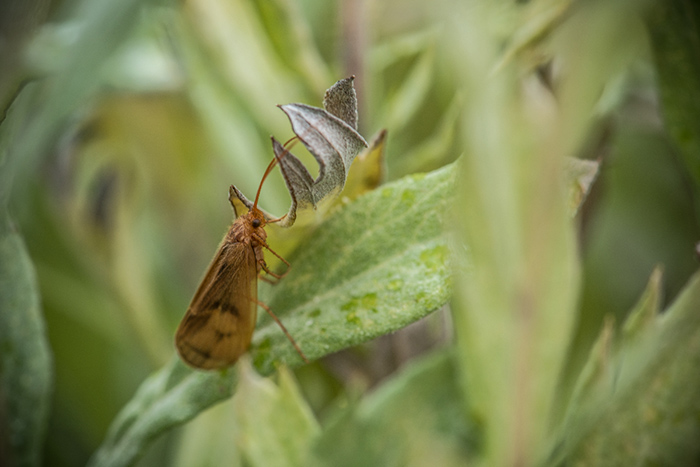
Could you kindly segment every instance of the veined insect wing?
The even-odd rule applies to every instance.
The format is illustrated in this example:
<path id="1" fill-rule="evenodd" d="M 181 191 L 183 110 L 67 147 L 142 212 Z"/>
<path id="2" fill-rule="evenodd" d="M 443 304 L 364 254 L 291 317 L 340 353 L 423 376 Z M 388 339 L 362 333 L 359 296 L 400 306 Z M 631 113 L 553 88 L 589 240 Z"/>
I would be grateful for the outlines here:
<path id="1" fill-rule="evenodd" d="M 191 366 L 202 369 L 218 369 L 233 365 L 250 345 L 257 318 L 257 266 L 255 254 L 249 246 L 242 242 L 231 241 L 231 232 L 236 228 L 234 223 L 219 248 L 208 268 L 176 333 L 176 347 L 182 359 Z M 236 222 L 244 221 L 240 217 Z"/>

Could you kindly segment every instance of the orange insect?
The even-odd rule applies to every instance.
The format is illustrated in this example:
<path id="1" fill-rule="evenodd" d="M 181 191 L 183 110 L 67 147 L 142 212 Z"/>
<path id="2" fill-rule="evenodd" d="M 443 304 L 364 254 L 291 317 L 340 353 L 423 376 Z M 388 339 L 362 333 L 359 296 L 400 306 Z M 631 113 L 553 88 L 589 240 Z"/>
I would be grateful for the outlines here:
<path id="1" fill-rule="evenodd" d="M 252 208 L 245 214 L 237 218 L 222 241 L 177 330 L 175 340 L 177 351 L 184 362 L 193 367 L 201 369 L 220 369 L 233 365 L 250 345 L 256 322 L 258 305 L 264 308 L 278 324 L 304 361 L 308 360 L 282 323 L 270 309 L 257 299 L 257 278 L 262 270 L 279 280 L 288 272 L 279 275 L 269 270 L 264 259 L 263 248 L 267 249 L 289 267 L 289 263 L 269 247 L 266 241 L 267 235 L 264 229 L 267 223 L 277 222 L 283 218 L 267 221 L 257 205 L 263 183 L 278 161 L 276 157 L 269 165 L 261 180 Z M 229 200 L 237 217 L 233 198 L 235 194 L 233 185 L 229 191 Z M 270 281 L 261 275 L 262 280 Z"/>

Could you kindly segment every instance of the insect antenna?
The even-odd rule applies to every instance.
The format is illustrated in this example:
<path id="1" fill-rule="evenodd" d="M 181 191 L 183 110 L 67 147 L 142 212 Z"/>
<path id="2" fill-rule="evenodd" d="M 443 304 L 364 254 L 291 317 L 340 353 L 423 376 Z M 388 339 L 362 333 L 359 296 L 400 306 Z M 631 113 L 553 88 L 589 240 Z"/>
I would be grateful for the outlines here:
<path id="1" fill-rule="evenodd" d="M 253 205 L 253 209 L 257 209 L 257 205 L 263 183 L 269 174 L 277 164 L 281 158 L 285 156 L 290 150 L 298 140 L 297 136 L 291 138 L 286 142 L 284 144 L 285 152 L 280 156 L 275 155 L 274 159 L 270 163 L 267 168 L 261 180 L 259 187 L 257 191 L 255 200 Z"/>
<path id="2" fill-rule="evenodd" d="M 255 200 L 253 206 L 253 210 L 257 209 L 257 206 L 262 187 L 263 184 L 265 180 L 269 174 L 278 162 L 276 158 L 271 161 L 271 162 L 268 166 L 262 178 L 256 194 Z"/>

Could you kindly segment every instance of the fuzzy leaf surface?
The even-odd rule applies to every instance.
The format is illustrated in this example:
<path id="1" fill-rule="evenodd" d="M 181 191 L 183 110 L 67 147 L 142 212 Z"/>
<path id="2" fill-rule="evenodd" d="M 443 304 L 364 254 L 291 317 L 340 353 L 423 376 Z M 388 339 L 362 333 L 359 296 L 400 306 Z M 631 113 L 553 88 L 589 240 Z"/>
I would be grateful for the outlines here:
<path id="1" fill-rule="evenodd" d="M 450 202 L 454 165 L 423 175 L 410 176 L 376 190 L 337 211 L 317 230 L 311 233 L 297 248 L 298 254 L 289 258 L 292 267 L 288 275 L 276 286 L 261 288 L 261 297 L 284 323 L 309 358 L 314 359 L 396 330 L 421 318 L 445 304 L 451 295 L 450 273 L 447 261 L 448 252 L 441 219 Z M 275 361 L 299 361 L 290 344 L 277 326 L 264 312 L 253 340 L 252 351 L 256 367 L 264 374 L 271 372 Z"/>
<path id="2" fill-rule="evenodd" d="M 33 266 L 23 241 L 12 225 L 6 214 L 0 212 L 0 444 L 0 464 L 29 466 L 40 465 L 43 442 L 48 420 L 53 377 L 52 362 L 40 306 L 39 293 Z"/>

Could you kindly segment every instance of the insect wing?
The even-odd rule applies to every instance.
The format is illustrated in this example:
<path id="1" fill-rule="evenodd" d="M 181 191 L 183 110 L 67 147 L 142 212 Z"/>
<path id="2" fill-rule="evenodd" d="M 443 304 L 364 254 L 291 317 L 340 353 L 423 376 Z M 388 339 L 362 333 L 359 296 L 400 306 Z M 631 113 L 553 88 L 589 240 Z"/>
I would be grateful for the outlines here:
<path id="1" fill-rule="evenodd" d="M 191 366 L 203 369 L 216 369 L 231 366 L 249 347 L 256 323 L 257 307 L 257 272 L 255 255 L 251 247 L 243 243 L 225 241 L 219 249 L 208 269 L 176 333 L 176 347 L 182 359 Z"/>

